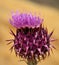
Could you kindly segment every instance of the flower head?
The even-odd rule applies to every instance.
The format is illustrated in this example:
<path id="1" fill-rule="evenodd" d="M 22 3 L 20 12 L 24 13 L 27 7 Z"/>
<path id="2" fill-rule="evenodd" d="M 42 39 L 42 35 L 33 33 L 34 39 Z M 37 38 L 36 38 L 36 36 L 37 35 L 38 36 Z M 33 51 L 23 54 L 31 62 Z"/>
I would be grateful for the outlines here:
<path id="1" fill-rule="evenodd" d="M 14 37 L 14 39 L 13 40 L 9 40 L 9 41 L 13 41 L 14 43 L 12 47 L 11 46 L 11 51 L 13 47 L 14 48 L 16 55 L 17 55 L 28 60 L 28 59 L 32 59 L 30 60 L 35 59 L 35 60 L 38 59 L 39 60 L 42 56 L 43 60 L 46 56 L 46 55 L 50 55 L 50 49 L 52 45 L 49 43 L 52 41 L 51 38 L 50 38 L 53 33 L 53 30 L 49 35 L 48 32 L 47 28 L 45 29 L 42 25 L 42 19 L 39 17 L 34 16 L 31 14 L 25 14 L 27 13 L 23 14 L 25 13 L 19 14 L 16 13 L 15 15 L 12 15 L 12 20 L 10 20 L 10 23 L 14 26 L 16 27 L 16 33 L 15 35 L 11 29 L 11 33 Z"/>
<path id="2" fill-rule="evenodd" d="M 20 13 L 13 13 L 12 18 L 11 20 L 10 18 L 10 22 L 14 27 L 18 28 L 23 27 L 24 28 L 25 27 L 29 27 L 30 29 L 30 27 L 34 28 L 35 27 L 39 27 L 43 20 L 44 19 L 42 19 L 39 17 L 37 17 L 31 14 L 22 13 L 18 14 Z"/>

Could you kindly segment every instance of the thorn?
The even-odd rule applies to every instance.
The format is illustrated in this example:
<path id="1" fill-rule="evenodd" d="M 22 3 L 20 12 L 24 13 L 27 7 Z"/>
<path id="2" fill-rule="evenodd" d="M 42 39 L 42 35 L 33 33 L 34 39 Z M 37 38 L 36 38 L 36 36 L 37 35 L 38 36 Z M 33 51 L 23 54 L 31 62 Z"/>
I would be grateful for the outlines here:
<path id="1" fill-rule="evenodd" d="M 52 46 L 55 50 L 56 49 L 55 46 L 51 45 L 51 48 Z"/>
<path id="2" fill-rule="evenodd" d="M 10 29 L 11 32 L 9 33 L 12 34 L 15 38 L 16 36 L 12 30 Z"/>
<path id="3" fill-rule="evenodd" d="M 12 41 L 8 43 L 6 44 L 8 45 L 12 43 Z"/>
<path id="4" fill-rule="evenodd" d="M 52 35 L 54 31 L 54 29 L 49 35 L 48 37 L 50 38 Z"/>
<path id="5" fill-rule="evenodd" d="M 9 42 L 10 41 L 14 41 L 14 39 L 8 39 L 10 40 L 5 40 Z"/>
<path id="6" fill-rule="evenodd" d="M 50 42 L 52 42 L 57 40 L 59 39 L 51 39 Z"/>
<path id="7" fill-rule="evenodd" d="M 52 53 L 53 53 L 53 52 L 52 48 L 50 48 Z"/>
<path id="8" fill-rule="evenodd" d="M 13 47 L 15 46 L 13 46 L 8 50 L 11 50 L 11 53 L 13 51 Z"/>

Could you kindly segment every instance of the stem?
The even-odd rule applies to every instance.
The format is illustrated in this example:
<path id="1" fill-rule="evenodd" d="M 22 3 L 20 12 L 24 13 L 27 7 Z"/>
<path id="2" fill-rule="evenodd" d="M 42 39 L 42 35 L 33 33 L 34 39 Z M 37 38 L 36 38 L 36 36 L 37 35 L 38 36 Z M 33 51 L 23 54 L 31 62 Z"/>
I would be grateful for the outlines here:
<path id="1" fill-rule="evenodd" d="M 35 59 L 28 59 L 28 63 L 26 64 L 31 65 L 37 65 L 37 60 Z"/>

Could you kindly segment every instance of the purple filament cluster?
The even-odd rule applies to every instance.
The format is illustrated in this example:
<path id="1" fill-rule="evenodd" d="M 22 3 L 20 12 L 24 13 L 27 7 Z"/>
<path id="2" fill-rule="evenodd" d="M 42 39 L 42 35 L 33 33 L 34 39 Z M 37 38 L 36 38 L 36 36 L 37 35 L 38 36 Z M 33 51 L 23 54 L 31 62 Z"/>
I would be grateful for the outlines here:
<path id="1" fill-rule="evenodd" d="M 14 27 L 18 28 L 23 27 L 24 28 L 25 27 L 29 27 L 30 29 L 30 27 L 34 28 L 35 27 L 39 27 L 40 25 L 43 21 L 44 20 L 39 17 L 40 16 L 37 17 L 31 14 L 21 13 L 22 14 L 16 13 L 17 14 L 13 13 L 12 18 L 11 20 L 10 18 L 10 22 Z"/>

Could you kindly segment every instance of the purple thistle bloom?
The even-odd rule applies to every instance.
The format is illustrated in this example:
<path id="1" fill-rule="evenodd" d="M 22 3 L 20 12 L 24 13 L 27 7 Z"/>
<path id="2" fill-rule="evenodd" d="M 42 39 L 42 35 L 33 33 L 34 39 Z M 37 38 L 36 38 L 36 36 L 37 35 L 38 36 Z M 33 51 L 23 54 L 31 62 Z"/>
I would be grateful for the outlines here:
<path id="1" fill-rule="evenodd" d="M 15 14 L 13 13 L 12 17 L 12 21 L 10 18 L 10 22 L 14 27 L 19 28 L 23 27 L 22 28 L 26 27 L 31 28 L 39 27 L 43 20 L 44 19 L 42 19 L 39 17 L 33 16 L 32 14 L 20 13 L 22 14 L 17 13 Z"/>
<path id="2" fill-rule="evenodd" d="M 42 57 L 43 60 L 47 55 L 50 55 L 50 50 L 52 46 L 53 48 L 55 47 L 51 45 L 50 42 L 54 40 L 51 40 L 50 38 L 53 33 L 53 30 L 49 35 L 48 32 L 47 28 L 45 29 L 42 25 L 42 21 L 44 20 L 39 17 L 34 16 L 31 14 L 25 14 L 27 13 L 23 14 L 25 13 L 19 14 L 16 13 L 15 15 L 12 15 L 12 21 L 10 18 L 10 23 L 14 26 L 15 26 L 17 30 L 16 29 L 16 33 L 15 35 L 11 29 L 11 33 L 14 37 L 14 39 L 8 40 L 6 41 L 11 41 L 12 42 L 13 40 L 14 43 L 12 47 L 11 46 L 11 50 L 14 48 L 16 55 L 17 55 L 28 60 L 30 59 L 30 60 L 34 59 L 36 62 L 38 58 L 39 61 Z"/>

